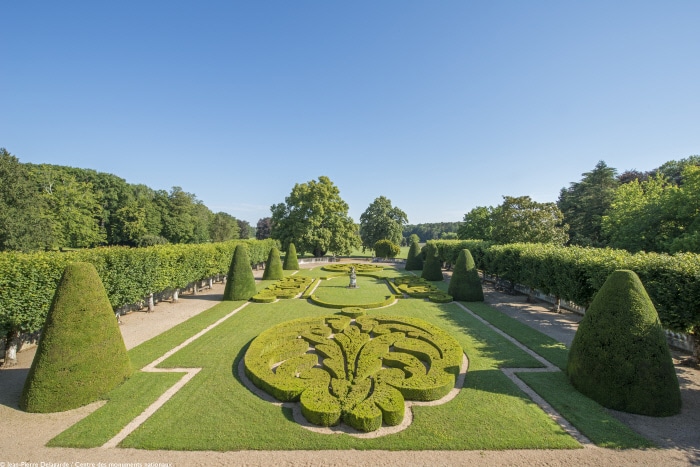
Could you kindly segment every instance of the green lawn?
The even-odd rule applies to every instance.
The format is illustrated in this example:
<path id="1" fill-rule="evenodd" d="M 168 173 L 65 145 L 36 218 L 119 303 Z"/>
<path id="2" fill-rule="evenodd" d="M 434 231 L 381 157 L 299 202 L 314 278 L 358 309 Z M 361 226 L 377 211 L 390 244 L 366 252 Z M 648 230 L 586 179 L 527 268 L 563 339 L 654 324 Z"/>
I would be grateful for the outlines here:
<path id="1" fill-rule="evenodd" d="M 203 368 L 200 372 L 157 412 L 122 442 L 120 446 L 147 449 L 194 450 L 252 450 L 341 449 L 425 450 L 557 449 L 581 447 L 579 443 L 554 422 L 501 372 L 500 368 L 541 368 L 539 362 L 495 331 L 454 304 L 437 304 L 417 299 L 401 299 L 394 305 L 377 312 L 420 318 L 442 328 L 458 341 L 470 361 L 464 388 L 455 399 L 440 406 L 414 408 L 414 421 L 407 429 L 398 433 L 373 439 L 359 439 L 344 434 L 324 435 L 306 430 L 292 419 L 291 412 L 260 399 L 242 384 L 236 368 L 249 343 L 261 332 L 276 324 L 296 318 L 332 315 L 336 310 L 315 306 L 304 300 L 295 299 L 266 304 L 251 303 L 218 326 L 165 360 L 158 368 Z M 137 413 L 171 383 L 163 374 L 140 372 L 110 395 L 110 402 L 50 442 L 55 446 L 96 446 L 104 443 L 125 426 L 132 413 Z M 593 417 L 585 417 L 597 404 L 582 396 L 569 386 L 560 382 L 543 388 L 540 383 L 535 390 L 552 403 L 566 406 L 565 416 L 574 424 L 583 418 L 586 435 L 599 445 L 625 448 L 649 446 L 647 441 L 629 434 L 624 425 L 607 430 L 614 419 L 601 410 Z M 243 302 L 223 302 L 131 350 L 130 358 L 140 368 L 240 306 Z M 494 318 L 496 311 L 485 306 L 466 303 L 491 322 L 543 356 L 559 361 L 565 349 L 545 336 L 508 318 L 504 320 Z M 375 301 L 375 295 L 390 293 L 383 282 L 358 276 L 359 289 L 353 291 L 368 294 L 363 300 Z M 330 300 L 347 300 L 345 278 L 339 277 L 323 282 L 322 292 Z M 329 276 L 319 268 L 298 272 L 315 277 Z M 399 275 L 400 271 L 386 269 L 386 276 Z M 123 395 L 134 393 L 133 403 Z"/>

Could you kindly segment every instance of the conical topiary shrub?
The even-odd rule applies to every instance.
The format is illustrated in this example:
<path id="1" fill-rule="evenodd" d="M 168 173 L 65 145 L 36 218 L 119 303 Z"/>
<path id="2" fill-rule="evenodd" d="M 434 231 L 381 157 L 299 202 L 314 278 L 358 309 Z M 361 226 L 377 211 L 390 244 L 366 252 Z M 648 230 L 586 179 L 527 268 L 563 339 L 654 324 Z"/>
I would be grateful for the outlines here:
<path id="1" fill-rule="evenodd" d="M 567 374 L 572 384 L 582 393 L 606 407 L 627 412 L 653 416 L 666 416 L 679 413 L 681 405 L 679 385 L 664 333 L 654 306 L 637 275 L 630 270 L 619 270 L 612 273 L 595 296 L 579 326 L 569 352 Z"/>
<path id="2" fill-rule="evenodd" d="M 425 258 L 421 278 L 430 281 L 442 281 L 443 279 L 441 264 L 436 246 L 432 243 L 428 243 L 425 254 Z"/>
<path id="3" fill-rule="evenodd" d="M 295 245 L 292 243 L 290 243 L 286 252 L 283 265 L 283 270 L 299 270 L 299 265 L 296 252 Z"/>
<path id="4" fill-rule="evenodd" d="M 421 252 L 421 248 L 418 242 L 413 242 L 410 246 L 408 253 L 407 258 L 405 265 L 405 270 L 409 271 L 414 270 L 421 270 L 423 267 L 423 261 Z"/>
<path id="5" fill-rule="evenodd" d="M 481 282 L 472 255 L 468 249 L 463 249 L 459 254 L 448 288 L 448 294 L 452 296 L 454 300 L 463 301 L 483 301 L 484 297 Z"/>
<path id="6" fill-rule="evenodd" d="M 37 351 L 24 386 L 19 405 L 25 411 L 43 413 L 70 410 L 87 404 L 99 399 L 126 379 L 132 372 L 129 357 L 113 310 L 104 287 L 94 266 L 89 263 L 74 263 L 66 267 L 57 288 L 41 334 Z"/>
<path id="7" fill-rule="evenodd" d="M 227 281 L 224 292 L 223 300 L 229 301 L 238 300 L 247 300 L 256 294 L 255 280 L 246 247 L 243 243 L 236 246 L 227 277 Z"/>
<path id="8" fill-rule="evenodd" d="M 269 253 L 266 264 L 262 279 L 265 280 L 278 280 L 284 277 L 282 262 L 281 262 L 279 250 L 273 246 Z"/>

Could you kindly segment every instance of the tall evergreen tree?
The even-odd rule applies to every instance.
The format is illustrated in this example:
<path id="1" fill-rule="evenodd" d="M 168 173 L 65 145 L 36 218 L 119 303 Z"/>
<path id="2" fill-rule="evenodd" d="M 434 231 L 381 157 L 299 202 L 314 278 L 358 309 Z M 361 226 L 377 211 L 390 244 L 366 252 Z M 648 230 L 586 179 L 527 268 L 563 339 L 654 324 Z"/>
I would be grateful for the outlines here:
<path id="1" fill-rule="evenodd" d="M 563 222 L 569 225 L 569 231 L 570 243 L 575 245 L 601 247 L 607 245 L 602 229 L 602 218 L 610 207 L 616 190 L 620 183 L 616 178 L 617 170 L 609 167 L 601 160 L 592 171 L 584 173 L 581 181 L 571 184 L 569 188 L 562 188 L 557 204 L 564 217 Z"/>

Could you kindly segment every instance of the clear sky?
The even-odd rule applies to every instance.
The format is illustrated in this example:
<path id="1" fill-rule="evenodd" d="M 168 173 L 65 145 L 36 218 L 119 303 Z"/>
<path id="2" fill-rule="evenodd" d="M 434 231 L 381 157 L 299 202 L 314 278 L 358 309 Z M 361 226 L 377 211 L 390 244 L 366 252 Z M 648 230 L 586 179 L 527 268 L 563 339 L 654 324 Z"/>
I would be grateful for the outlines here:
<path id="1" fill-rule="evenodd" d="M 0 1 L 0 145 L 24 162 L 58 164 L 107 172 L 160 190 L 178 186 L 193 194 L 214 212 L 223 211 L 254 224 L 291 193 L 293 186 L 326 175 L 338 186 L 355 222 L 374 199 L 383 195 L 407 213 L 410 223 L 458 221 L 473 207 L 500 205 L 503 195 L 528 195 L 540 202 L 556 201 L 560 191 L 602 160 L 619 170 L 647 170 L 700 152 L 700 0 L 579 1 L 410 1 L 406 0 L 338 1 Z"/>

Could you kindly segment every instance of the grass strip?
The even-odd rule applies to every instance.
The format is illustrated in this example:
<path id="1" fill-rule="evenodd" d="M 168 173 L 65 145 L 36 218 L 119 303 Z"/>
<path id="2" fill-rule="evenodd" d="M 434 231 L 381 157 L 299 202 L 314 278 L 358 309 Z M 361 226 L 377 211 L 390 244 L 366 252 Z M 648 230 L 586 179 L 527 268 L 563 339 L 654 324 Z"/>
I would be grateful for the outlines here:
<path id="1" fill-rule="evenodd" d="M 619 449 L 639 449 L 655 447 L 653 443 L 640 435 L 608 413 L 606 409 L 597 403 L 578 392 L 569 382 L 565 375 L 561 371 L 551 373 L 516 373 L 519 377 L 550 404 L 558 412 L 583 434 L 599 447 Z"/>
<path id="2" fill-rule="evenodd" d="M 213 323 L 225 316 L 239 306 L 245 302 L 243 301 L 227 302 L 222 302 L 196 315 L 151 339 L 133 348 L 128 351 L 132 366 L 136 369 L 141 369 L 170 350 Z"/>
<path id="3" fill-rule="evenodd" d="M 92 448 L 101 446 L 118 434 L 126 425 L 139 415 L 169 388 L 183 377 L 184 373 L 150 373 L 138 372 L 122 384 L 106 395 L 107 403 L 48 442 L 47 446 L 54 447 Z"/>
<path id="4" fill-rule="evenodd" d="M 521 343 L 559 368 L 565 371 L 568 358 L 568 350 L 564 344 L 546 335 L 484 303 L 478 302 L 464 302 L 465 306 L 479 316 L 517 340 Z"/>

